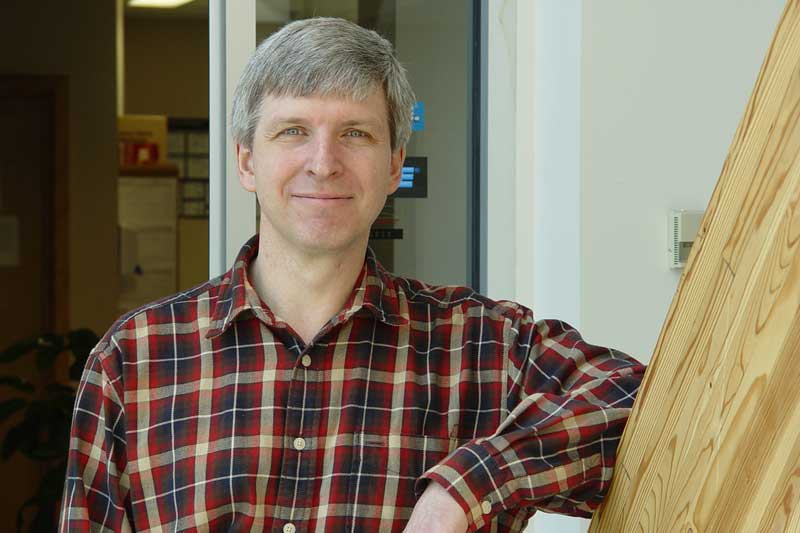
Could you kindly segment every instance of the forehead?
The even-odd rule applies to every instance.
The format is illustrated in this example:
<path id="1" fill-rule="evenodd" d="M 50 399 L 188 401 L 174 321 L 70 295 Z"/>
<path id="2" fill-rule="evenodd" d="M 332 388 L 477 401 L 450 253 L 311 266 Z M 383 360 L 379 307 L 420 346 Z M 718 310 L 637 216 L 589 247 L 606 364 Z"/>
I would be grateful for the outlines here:
<path id="1" fill-rule="evenodd" d="M 261 116 L 260 123 L 266 125 L 296 119 L 301 119 L 308 122 L 370 122 L 376 125 L 388 128 L 388 104 L 382 90 L 377 88 L 362 100 L 355 100 L 349 97 L 338 95 L 280 96 L 266 95 L 263 99 L 261 105 Z"/>

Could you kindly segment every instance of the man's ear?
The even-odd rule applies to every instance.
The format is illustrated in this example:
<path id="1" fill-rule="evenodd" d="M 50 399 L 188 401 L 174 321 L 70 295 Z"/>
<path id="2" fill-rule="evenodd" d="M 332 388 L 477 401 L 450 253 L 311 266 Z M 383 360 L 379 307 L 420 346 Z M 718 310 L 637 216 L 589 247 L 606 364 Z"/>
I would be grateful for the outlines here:
<path id="1" fill-rule="evenodd" d="M 237 162 L 237 170 L 241 186 L 248 192 L 256 192 L 256 181 L 253 166 L 253 154 L 252 150 L 247 148 L 239 143 L 236 143 L 235 147 Z"/>
<path id="2" fill-rule="evenodd" d="M 390 180 L 387 196 L 393 194 L 398 188 L 401 180 L 403 163 L 404 161 L 406 152 L 404 146 L 392 152 L 391 157 L 390 171 L 391 181 Z"/>

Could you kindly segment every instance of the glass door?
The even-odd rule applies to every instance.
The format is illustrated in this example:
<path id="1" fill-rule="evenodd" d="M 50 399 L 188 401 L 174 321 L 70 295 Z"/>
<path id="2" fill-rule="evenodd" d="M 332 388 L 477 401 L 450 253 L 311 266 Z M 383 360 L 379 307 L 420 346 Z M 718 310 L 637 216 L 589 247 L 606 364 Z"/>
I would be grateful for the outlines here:
<path id="1" fill-rule="evenodd" d="M 416 93 L 413 134 L 408 145 L 402 188 L 392 196 L 373 227 L 370 244 L 383 265 L 397 274 L 435 284 L 477 285 L 479 243 L 477 234 L 476 155 L 479 150 L 475 132 L 475 88 L 473 63 L 475 47 L 473 2 L 457 0 L 439 0 L 435 3 L 415 0 L 254 0 L 255 42 L 259 42 L 288 22 L 314 16 L 329 16 L 345 18 L 376 31 L 392 42 Z M 233 49 L 246 56 L 232 60 L 243 64 L 249 54 L 241 44 L 241 33 L 233 31 L 236 22 L 230 19 L 252 8 L 236 6 L 237 15 L 218 0 L 211 0 L 212 34 L 215 26 L 214 17 L 227 16 L 225 46 L 228 62 L 227 98 L 232 95 L 230 64 Z M 227 200 L 224 216 L 218 218 L 223 225 L 239 224 L 243 211 Z M 214 216 L 212 212 L 211 249 L 214 250 Z M 232 239 L 232 228 L 217 231 Z M 235 175 L 228 169 L 228 191 Z M 251 205 L 241 204 L 250 217 Z M 232 151 L 228 146 L 226 157 L 232 161 Z M 212 147 L 212 168 L 221 172 L 221 167 L 215 167 Z M 215 186 L 211 184 L 213 212 Z M 229 242 L 225 247 L 230 255 L 232 247 Z M 214 68 L 212 43 L 212 86 Z M 218 109 L 229 109 L 218 102 Z M 214 104 L 214 91 L 212 87 L 212 108 Z"/>

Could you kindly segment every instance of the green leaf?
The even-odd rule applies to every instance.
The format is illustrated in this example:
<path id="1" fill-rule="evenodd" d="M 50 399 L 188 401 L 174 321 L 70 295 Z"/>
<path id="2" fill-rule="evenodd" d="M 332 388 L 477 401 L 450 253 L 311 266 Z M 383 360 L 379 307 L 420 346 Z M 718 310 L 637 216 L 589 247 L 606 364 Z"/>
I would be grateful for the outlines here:
<path id="1" fill-rule="evenodd" d="M 93 331 L 85 328 L 71 331 L 67 334 L 68 343 L 68 347 L 73 353 L 77 359 L 85 361 L 88 357 L 91 351 L 98 343 L 100 339 Z"/>
<path id="2" fill-rule="evenodd" d="M 14 454 L 22 445 L 26 437 L 26 428 L 22 425 L 18 425 L 11 428 L 7 433 L 2 445 L 2 458 L 6 460 Z"/>
<path id="3" fill-rule="evenodd" d="M 0 353 L 0 363 L 5 363 L 14 361 L 35 349 L 37 345 L 37 338 L 31 338 L 16 343 L 7 348 Z"/>
<path id="4" fill-rule="evenodd" d="M 37 340 L 36 357 L 37 369 L 41 372 L 45 372 L 51 369 L 58 356 L 64 349 L 64 340 L 62 336 L 54 334 L 49 333 L 41 335 Z"/>
<path id="5" fill-rule="evenodd" d="M 4 458 L 8 458 L 16 451 L 18 451 L 27 457 L 34 460 L 40 460 L 34 454 L 40 440 L 42 433 L 42 426 L 47 423 L 47 409 L 46 402 L 39 400 L 35 400 L 29 402 L 23 419 L 21 423 L 9 430 L 4 441 L 2 453 Z"/>
<path id="6" fill-rule="evenodd" d="M 37 490 L 37 496 L 46 500 L 54 500 L 59 501 L 62 495 L 64 482 L 66 478 L 67 465 L 66 454 L 66 447 L 62 456 L 64 459 L 56 463 L 52 467 L 48 469 L 42 477 Z"/>
<path id="7" fill-rule="evenodd" d="M 36 496 L 30 498 L 23 503 L 18 510 L 17 515 L 16 522 L 17 532 L 23 532 L 24 514 L 25 510 L 29 507 L 40 507 L 40 498 Z"/>
<path id="8" fill-rule="evenodd" d="M 64 336 L 53 333 L 45 333 L 37 338 L 37 346 L 41 349 L 45 349 L 59 352 L 65 348 L 65 341 Z"/>
<path id="9" fill-rule="evenodd" d="M 92 350 L 98 343 L 100 339 L 94 332 L 88 329 L 78 329 L 67 334 L 68 342 L 68 347 L 71 351 L 75 359 L 69 370 L 70 379 L 75 380 L 79 380 L 86 364 L 86 362 Z"/>
<path id="10" fill-rule="evenodd" d="M 71 387 L 56 383 L 46 385 L 44 389 L 46 398 L 52 411 L 49 416 L 51 417 L 60 416 L 65 416 L 71 419 L 77 392 Z"/>
<path id="11" fill-rule="evenodd" d="M 4 422 L 8 418 L 25 407 L 28 402 L 21 398 L 14 398 L 0 402 L 0 423 Z"/>
<path id="12" fill-rule="evenodd" d="M 0 385 L 8 386 L 18 391 L 28 393 L 32 393 L 36 390 L 33 384 L 17 376 L 0 376 Z"/>
<path id="13" fill-rule="evenodd" d="M 63 457 L 69 448 L 70 420 L 66 417 L 61 416 L 59 411 L 54 409 L 48 415 L 47 419 L 39 422 L 37 431 L 38 437 L 34 446 L 30 449 L 28 455 L 33 459 L 43 461 Z"/>
<path id="14" fill-rule="evenodd" d="M 58 515 L 56 506 L 58 502 L 48 501 L 43 501 L 39 503 L 39 509 L 35 515 L 30 528 L 30 532 L 35 532 L 56 531 L 58 525 L 55 520 Z"/>
<path id="15" fill-rule="evenodd" d="M 31 459 L 37 461 L 48 461 L 52 459 L 55 459 L 63 455 L 68 449 L 68 441 L 61 446 L 55 446 L 48 444 L 40 444 L 24 454 Z"/>
<path id="16" fill-rule="evenodd" d="M 52 368 L 57 358 L 58 353 L 48 349 L 42 350 L 37 350 L 36 355 L 36 364 L 37 370 L 41 373 L 46 372 Z"/>
<path id="17" fill-rule="evenodd" d="M 70 386 L 59 383 L 50 383 L 44 387 L 45 393 L 46 391 L 48 397 L 54 398 L 69 397 L 75 397 L 75 390 Z"/>

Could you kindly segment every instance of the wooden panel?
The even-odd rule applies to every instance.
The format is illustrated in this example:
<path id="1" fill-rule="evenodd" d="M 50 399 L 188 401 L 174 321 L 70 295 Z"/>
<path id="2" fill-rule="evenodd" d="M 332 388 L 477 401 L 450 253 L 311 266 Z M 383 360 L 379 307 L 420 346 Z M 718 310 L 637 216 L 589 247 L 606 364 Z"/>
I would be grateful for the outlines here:
<path id="1" fill-rule="evenodd" d="M 783 14 L 701 226 L 700 233 L 670 309 L 620 447 L 617 470 L 606 502 L 595 515 L 590 532 L 800 531 L 800 161 L 800 4 L 790 0 Z"/>

